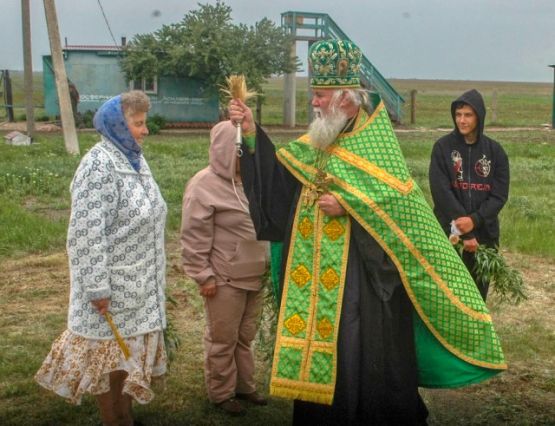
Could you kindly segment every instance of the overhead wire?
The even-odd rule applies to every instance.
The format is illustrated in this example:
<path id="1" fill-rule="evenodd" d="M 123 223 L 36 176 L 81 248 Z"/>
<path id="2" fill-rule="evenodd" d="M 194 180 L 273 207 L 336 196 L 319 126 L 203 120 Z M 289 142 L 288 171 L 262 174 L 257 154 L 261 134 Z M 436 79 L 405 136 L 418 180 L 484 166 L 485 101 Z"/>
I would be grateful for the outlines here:
<path id="1" fill-rule="evenodd" d="M 100 0 L 97 0 L 99 6 L 105 21 L 107 27 L 115 46 L 118 50 L 122 47 L 118 45 L 115 38 L 111 28 L 107 17 Z"/>

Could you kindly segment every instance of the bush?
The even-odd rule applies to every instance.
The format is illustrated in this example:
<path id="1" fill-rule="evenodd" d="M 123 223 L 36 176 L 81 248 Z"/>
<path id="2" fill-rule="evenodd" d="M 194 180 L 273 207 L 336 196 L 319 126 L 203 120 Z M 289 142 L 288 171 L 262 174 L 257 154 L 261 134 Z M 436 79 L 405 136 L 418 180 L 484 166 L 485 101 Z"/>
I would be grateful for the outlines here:
<path id="1" fill-rule="evenodd" d="M 155 124 L 161 129 L 165 128 L 167 123 L 167 120 L 162 116 L 158 114 L 154 114 L 154 115 L 148 117 L 147 121 L 149 121 Z"/>
<path id="2" fill-rule="evenodd" d="M 35 121 L 42 122 L 46 122 L 50 120 L 49 116 L 43 113 L 42 114 L 38 114 L 35 118 Z"/>
<path id="3" fill-rule="evenodd" d="M 153 134 L 158 134 L 160 130 L 164 128 L 166 124 L 166 119 L 160 115 L 156 114 L 147 118 L 147 127 L 149 131 L 150 134 L 155 135 Z"/>
<path id="4" fill-rule="evenodd" d="M 95 111 L 88 110 L 81 114 L 81 121 L 80 125 L 84 128 L 93 128 L 93 119 L 95 112 Z"/>
<path id="5" fill-rule="evenodd" d="M 147 120 L 147 127 L 150 135 L 154 135 L 159 133 L 160 129 L 160 125 L 159 127 L 155 122 Z"/>
<path id="6" fill-rule="evenodd" d="M 37 122 L 45 122 L 50 120 L 50 117 L 44 113 L 41 113 L 34 115 L 34 121 Z M 26 113 L 23 113 L 16 115 L 15 119 L 19 122 L 20 121 L 25 121 L 27 120 Z"/>

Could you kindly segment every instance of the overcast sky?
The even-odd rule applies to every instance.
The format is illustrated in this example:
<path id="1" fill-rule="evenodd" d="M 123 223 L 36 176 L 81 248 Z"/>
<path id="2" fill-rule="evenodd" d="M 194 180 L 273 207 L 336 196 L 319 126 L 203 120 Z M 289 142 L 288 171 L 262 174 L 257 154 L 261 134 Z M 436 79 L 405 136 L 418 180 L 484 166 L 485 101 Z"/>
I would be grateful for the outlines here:
<path id="1" fill-rule="evenodd" d="M 367 57 L 386 78 L 450 79 L 547 82 L 553 81 L 553 70 L 547 66 L 555 63 L 555 0 L 343 0 L 339 1 L 321 0 L 228 0 L 234 21 L 238 23 L 252 24 L 265 16 L 279 24 L 284 11 L 297 11 L 327 13 L 355 43 L 359 45 Z M 153 32 L 163 25 L 180 21 L 187 12 L 198 7 L 198 1 L 178 0 L 100 0 L 117 42 L 125 35 L 129 40 L 136 34 Z M 61 39 L 67 38 L 69 44 L 113 44 L 97 0 L 56 0 Z M 0 69 L 22 69 L 21 0 L 0 0 Z M 50 54 L 42 0 L 31 0 L 31 12 L 33 67 L 36 71 L 42 69 L 41 55 Z M 304 62 L 307 48 L 305 43 L 298 42 L 297 53 Z M 214 4 L 215 0 L 199 1 Z"/>

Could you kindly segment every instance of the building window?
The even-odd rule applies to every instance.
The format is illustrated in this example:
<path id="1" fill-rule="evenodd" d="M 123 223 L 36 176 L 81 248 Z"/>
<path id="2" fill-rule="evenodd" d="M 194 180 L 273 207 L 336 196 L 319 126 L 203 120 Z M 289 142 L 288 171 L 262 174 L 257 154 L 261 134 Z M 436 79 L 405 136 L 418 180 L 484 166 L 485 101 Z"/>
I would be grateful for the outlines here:
<path id="1" fill-rule="evenodd" d="M 155 78 L 151 78 L 149 79 L 143 79 L 143 83 L 144 91 L 147 93 L 151 93 L 156 94 L 157 92 L 157 87 L 156 80 Z"/>
<path id="2" fill-rule="evenodd" d="M 135 80 L 131 80 L 129 84 L 131 90 L 141 90 L 148 94 L 157 94 L 157 77 L 151 78 L 144 78 Z"/>

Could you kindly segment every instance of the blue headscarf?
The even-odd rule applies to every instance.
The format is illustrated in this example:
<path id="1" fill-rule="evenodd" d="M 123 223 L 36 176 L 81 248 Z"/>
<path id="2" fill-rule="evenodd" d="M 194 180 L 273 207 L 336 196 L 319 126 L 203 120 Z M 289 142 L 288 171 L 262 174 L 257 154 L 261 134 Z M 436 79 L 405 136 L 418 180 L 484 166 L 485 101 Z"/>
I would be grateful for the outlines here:
<path id="1" fill-rule="evenodd" d="M 142 150 L 140 146 L 133 137 L 130 132 L 121 106 L 121 94 L 108 100 L 99 108 L 94 117 L 93 124 L 96 130 L 102 135 L 113 143 L 127 158 L 137 173 L 140 169 L 140 158 Z"/>

